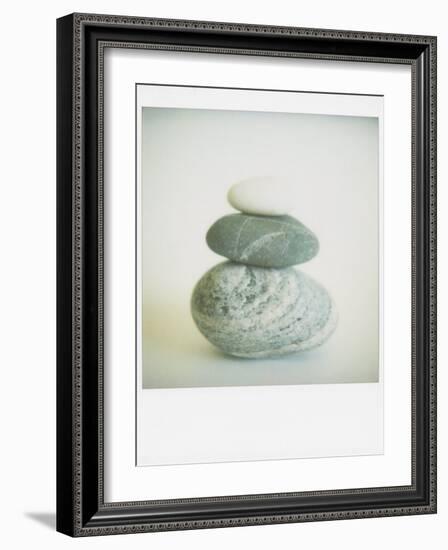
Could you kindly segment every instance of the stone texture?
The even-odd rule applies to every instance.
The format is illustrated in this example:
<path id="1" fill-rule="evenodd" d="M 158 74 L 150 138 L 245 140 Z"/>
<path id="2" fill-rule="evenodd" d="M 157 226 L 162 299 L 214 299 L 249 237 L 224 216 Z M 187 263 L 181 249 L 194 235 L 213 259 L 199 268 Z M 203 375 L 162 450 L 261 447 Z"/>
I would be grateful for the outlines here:
<path id="1" fill-rule="evenodd" d="M 243 265 L 231 262 L 224 262 L 212 268 L 200 280 L 194 289 L 191 301 L 192 316 L 201 333 L 214 345 L 229 354 L 240 357 L 253 358 L 274 357 L 307 350 L 320 345 L 328 338 L 336 327 L 337 315 L 332 299 L 324 288 L 310 277 L 293 268 L 275 269 L 266 269 Z"/>
<path id="2" fill-rule="evenodd" d="M 290 212 L 291 198 L 291 193 L 288 184 L 280 178 L 266 177 L 256 177 L 244 180 L 233 185 L 230 189 L 227 196 L 229 202 L 235 209 L 245 213 L 270 216 L 285 215 Z"/>
<path id="3" fill-rule="evenodd" d="M 256 216 L 244 214 L 233 214 L 222 217 L 211 226 L 206 237 L 208 246 L 218 254 L 236 262 L 262 267 L 273 267 L 282 268 L 306 262 L 316 255 L 320 246 L 316 236 L 300 222 L 291 216 Z"/>

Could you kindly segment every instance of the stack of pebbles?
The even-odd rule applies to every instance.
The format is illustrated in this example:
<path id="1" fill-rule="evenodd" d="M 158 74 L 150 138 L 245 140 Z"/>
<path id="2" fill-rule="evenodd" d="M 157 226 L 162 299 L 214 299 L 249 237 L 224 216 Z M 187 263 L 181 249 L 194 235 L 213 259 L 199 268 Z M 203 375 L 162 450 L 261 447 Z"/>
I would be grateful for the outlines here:
<path id="1" fill-rule="evenodd" d="M 334 303 L 326 290 L 310 277 L 292 266 L 311 260 L 319 251 L 319 242 L 315 235 L 298 220 L 288 215 L 288 196 L 279 192 L 280 185 L 266 177 L 243 181 L 231 187 L 228 196 L 229 203 L 242 213 L 227 215 L 217 220 L 210 228 L 206 236 L 207 244 L 211 250 L 229 260 L 215 266 L 200 279 L 193 292 L 191 303 L 192 316 L 200 332 L 214 345 L 226 353 L 236 356 L 250 358 L 274 357 L 304 351 L 320 345 L 330 336 L 336 327 L 337 315 Z"/>

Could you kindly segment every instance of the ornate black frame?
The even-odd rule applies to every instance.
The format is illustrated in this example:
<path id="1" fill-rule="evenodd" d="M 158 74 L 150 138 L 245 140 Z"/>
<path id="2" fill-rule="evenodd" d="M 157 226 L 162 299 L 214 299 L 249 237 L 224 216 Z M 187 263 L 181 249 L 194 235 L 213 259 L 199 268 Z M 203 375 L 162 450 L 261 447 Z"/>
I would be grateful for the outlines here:
<path id="1" fill-rule="evenodd" d="M 436 512 L 436 37 L 175 20 L 84 14 L 73 14 L 57 20 L 57 157 L 58 349 L 57 391 L 57 530 L 72 536 L 80 536 L 277 523 L 432 513 Z M 199 52 L 228 53 L 406 64 L 412 67 L 412 261 L 412 342 L 412 423 L 413 427 L 412 482 L 411 486 L 191 499 L 144 502 L 105 503 L 103 498 L 102 395 L 102 310 L 103 198 L 102 162 L 103 48 L 111 47 L 148 48 Z"/>

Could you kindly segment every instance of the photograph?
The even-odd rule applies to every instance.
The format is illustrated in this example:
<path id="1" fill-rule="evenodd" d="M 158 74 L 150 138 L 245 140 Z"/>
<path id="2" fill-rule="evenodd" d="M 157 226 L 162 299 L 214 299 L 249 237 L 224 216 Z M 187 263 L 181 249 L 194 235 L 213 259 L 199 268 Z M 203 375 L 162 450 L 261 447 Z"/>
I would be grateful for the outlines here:
<path id="1" fill-rule="evenodd" d="M 371 31 L 343 25 L 287 26 L 267 17 L 264 24 L 204 20 L 73 12 L 57 20 L 57 530 L 74 537 L 407 515 L 436 513 L 436 85 L 437 37 L 414 30 L 382 29 L 383 20 Z"/>
<path id="2" fill-rule="evenodd" d="M 141 269 L 136 272 L 140 289 L 142 380 L 143 389 L 164 388 L 314 384 L 378 383 L 380 370 L 380 259 L 381 213 L 380 132 L 382 97 L 356 97 L 377 104 L 377 116 L 358 116 L 269 111 L 269 100 L 280 92 L 264 92 L 266 111 L 246 110 L 142 107 L 140 155 L 141 173 L 137 225 Z M 310 94 L 292 93 L 298 111 L 302 97 Z M 248 103 L 257 91 L 246 90 Z M 324 95 L 326 106 L 332 98 Z"/>

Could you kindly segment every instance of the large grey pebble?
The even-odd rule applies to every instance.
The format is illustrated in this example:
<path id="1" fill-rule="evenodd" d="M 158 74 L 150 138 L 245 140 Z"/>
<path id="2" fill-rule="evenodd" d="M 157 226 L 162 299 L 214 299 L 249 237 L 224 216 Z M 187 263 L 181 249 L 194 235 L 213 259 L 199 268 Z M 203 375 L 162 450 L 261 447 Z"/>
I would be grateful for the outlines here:
<path id="1" fill-rule="evenodd" d="M 211 226 L 207 233 L 206 239 L 209 247 L 218 254 L 236 262 L 262 267 L 286 267 L 305 262 L 314 257 L 318 252 L 319 244 L 315 235 L 299 221 L 290 216 L 257 216 L 245 214 L 233 214 L 222 217 Z"/>
<path id="2" fill-rule="evenodd" d="M 191 310 L 194 321 L 202 334 L 214 345 L 229 354 L 241 357 L 254 358 L 273 357 L 307 350 L 320 345 L 330 336 L 336 327 L 337 315 L 334 303 L 325 289 L 310 277 L 293 268 L 275 269 L 267 269 L 243 265 L 231 262 L 225 262 L 215 266 L 202 277 L 194 289 L 191 302 Z"/>

